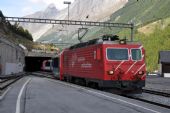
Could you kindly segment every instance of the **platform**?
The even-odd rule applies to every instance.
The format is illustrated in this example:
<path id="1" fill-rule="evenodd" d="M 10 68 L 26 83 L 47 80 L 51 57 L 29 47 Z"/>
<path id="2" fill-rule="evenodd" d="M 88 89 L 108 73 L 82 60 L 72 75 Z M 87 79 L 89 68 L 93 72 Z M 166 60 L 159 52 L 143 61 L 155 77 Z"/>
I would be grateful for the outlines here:
<path id="1" fill-rule="evenodd" d="M 31 76 L 27 77 L 25 77 L 21 79 L 13 85 L 3 100 L 0 101 L 0 113 L 169 113 L 170 109 L 168 109 L 149 104 L 139 101 L 130 99 L 120 96 L 105 92 L 76 85 L 51 79 Z"/>
<path id="2" fill-rule="evenodd" d="M 166 78 L 158 76 L 147 76 L 146 80 L 146 84 L 145 89 L 149 89 L 153 90 L 160 91 L 167 93 L 170 93 L 170 78 Z"/>

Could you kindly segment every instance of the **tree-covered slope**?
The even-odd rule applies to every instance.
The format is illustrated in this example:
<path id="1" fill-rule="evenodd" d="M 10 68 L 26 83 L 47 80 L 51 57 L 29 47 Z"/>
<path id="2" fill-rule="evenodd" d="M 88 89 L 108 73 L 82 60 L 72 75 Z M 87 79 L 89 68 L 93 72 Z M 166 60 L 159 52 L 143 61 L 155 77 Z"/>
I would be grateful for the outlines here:
<path id="1" fill-rule="evenodd" d="M 139 33 L 136 33 L 135 38 L 136 36 L 136 40 L 139 40 L 143 44 L 146 51 L 146 56 L 147 70 L 150 71 L 150 72 L 158 69 L 158 55 L 159 51 L 164 50 L 170 50 L 170 23 L 166 28 L 162 29 L 158 28 L 155 28 L 154 32 L 148 35 L 143 34 Z"/>

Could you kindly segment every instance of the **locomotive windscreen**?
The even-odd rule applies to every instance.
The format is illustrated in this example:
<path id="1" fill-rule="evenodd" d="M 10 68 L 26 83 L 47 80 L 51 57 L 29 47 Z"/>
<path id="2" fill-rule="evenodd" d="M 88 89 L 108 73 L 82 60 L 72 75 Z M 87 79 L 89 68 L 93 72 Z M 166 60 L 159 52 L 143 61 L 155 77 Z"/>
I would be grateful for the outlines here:
<path id="1" fill-rule="evenodd" d="M 121 49 L 115 48 L 117 49 L 113 48 L 107 48 L 107 59 L 110 60 L 128 60 L 128 49 L 123 49 L 119 48 Z"/>
<path id="2" fill-rule="evenodd" d="M 142 58 L 141 50 L 139 49 L 133 49 L 131 50 L 132 56 L 132 60 L 141 60 Z"/>

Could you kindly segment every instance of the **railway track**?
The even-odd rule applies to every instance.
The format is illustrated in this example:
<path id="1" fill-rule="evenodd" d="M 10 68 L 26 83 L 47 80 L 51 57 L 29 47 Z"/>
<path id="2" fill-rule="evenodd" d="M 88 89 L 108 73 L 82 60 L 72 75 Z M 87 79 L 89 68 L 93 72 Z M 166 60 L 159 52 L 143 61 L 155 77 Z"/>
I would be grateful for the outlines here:
<path id="1" fill-rule="evenodd" d="M 12 84 L 19 80 L 20 79 L 25 75 L 27 74 L 24 74 L 20 75 L 16 75 L 18 76 L 14 75 L 6 77 L 0 77 L 0 91 L 3 91 L 4 90 Z"/>
<path id="2" fill-rule="evenodd" d="M 32 75 L 42 77 L 54 79 L 53 75 L 51 74 L 53 73 L 47 72 L 43 72 L 39 71 L 37 72 L 33 72 L 29 74 Z"/>
<path id="3" fill-rule="evenodd" d="M 147 103 L 155 105 L 166 108 L 170 109 L 170 94 L 162 92 L 157 91 L 149 90 L 144 89 L 142 92 L 142 94 L 132 94 L 134 93 L 130 94 L 127 94 L 127 92 L 125 93 L 120 92 L 122 91 L 114 90 L 105 90 L 103 91 L 107 92 L 121 96 L 135 100 L 141 101 Z"/>
<path id="4" fill-rule="evenodd" d="M 129 95 L 120 95 L 131 99 L 132 99 L 140 101 L 151 104 L 155 105 L 166 108 L 170 109 L 170 105 L 164 104 L 160 102 L 156 102 L 151 100 L 146 100 L 148 99 L 141 98 L 137 96 Z"/>
<path id="5" fill-rule="evenodd" d="M 170 101 L 168 93 L 167 95 L 163 93 L 162 95 L 160 91 L 158 94 L 158 92 L 150 90 L 152 91 L 145 90 L 147 91 L 145 92 L 144 92 L 141 94 L 135 94 L 131 93 L 133 94 L 122 93 L 121 91 L 115 90 L 103 90 L 106 92 L 114 94 L 128 98 L 135 100 L 141 101 L 147 103 L 155 105 L 166 108 L 170 109 Z M 166 104 L 167 102 L 169 100 L 168 104 Z M 162 102 L 165 101 L 166 101 L 166 102 Z M 147 92 L 149 93 L 146 93 Z"/>
<path id="6" fill-rule="evenodd" d="M 157 91 L 147 89 L 143 89 L 143 92 L 156 95 L 167 97 L 170 97 L 170 94 L 168 93 Z"/>

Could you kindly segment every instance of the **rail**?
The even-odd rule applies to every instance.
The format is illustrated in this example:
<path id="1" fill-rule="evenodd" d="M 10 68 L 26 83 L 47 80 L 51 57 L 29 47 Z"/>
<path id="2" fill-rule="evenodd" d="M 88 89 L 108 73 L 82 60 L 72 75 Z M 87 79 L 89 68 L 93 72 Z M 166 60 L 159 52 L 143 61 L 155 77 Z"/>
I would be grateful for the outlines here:
<path id="1" fill-rule="evenodd" d="M 133 91 L 131 95 L 131 93 L 123 92 L 122 91 L 118 89 L 116 90 L 117 89 L 113 90 L 114 89 L 110 90 L 104 90 L 104 91 L 109 93 L 114 94 L 128 98 L 140 101 L 151 104 L 166 108 L 168 108 L 169 110 L 170 106 L 170 105 L 167 105 L 162 102 L 151 100 L 146 99 L 148 98 L 142 98 L 140 97 L 142 96 L 138 95 L 133 94 Z M 165 98 L 169 98 L 170 97 L 164 96 Z M 156 95 L 158 94 L 154 94 L 150 93 L 152 95 Z M 160 93 L 158 96 L 162 96 Z M 142 91 L 144 91 L 143 89 Z"/>
<path id="2" fill-rule="evenodd" d="M 55 78 L 51 72 L 45 72 L 40 71 L 36 72 L 32 72 L 31 75 L 35 76 L 48 78 L 52 79 L 56 79 Z"/>
<path id="3" fill-rule="evenodd" d="M 5 77 L 0 77 L 0 81 L 1 79 L 0 84 L 0 91 L 6 89 L 6 88 L 14 83 L 24 76 L 26 74 L 21 75 L 15 76 L 16 75 L 11 76 L 13 75 Z"/>
<path id="4" fill-rule="evenodd" d="M 155 105 L 166 108 L 170 109 L 170 106 L 168 105 L 156 102 L 144 99 L 132 96 L 124 95 L 120 95 L 131 99 L 133 99 L 138 100 L 143 102 Z"/>
<path id="5" fill-rule="evenodd" d="M 146 89 L 143 89 L 143 92 L 156 95 L 167 97 L 170 97 L 170 93 L 167 93 L 159 91 L 150 90 Z"/>

